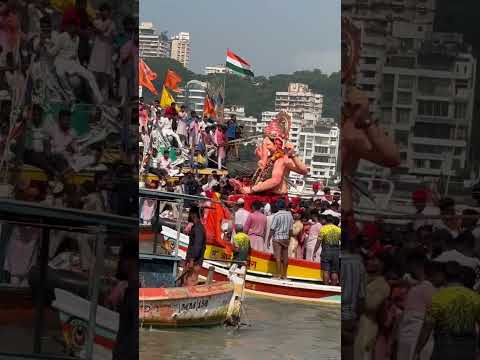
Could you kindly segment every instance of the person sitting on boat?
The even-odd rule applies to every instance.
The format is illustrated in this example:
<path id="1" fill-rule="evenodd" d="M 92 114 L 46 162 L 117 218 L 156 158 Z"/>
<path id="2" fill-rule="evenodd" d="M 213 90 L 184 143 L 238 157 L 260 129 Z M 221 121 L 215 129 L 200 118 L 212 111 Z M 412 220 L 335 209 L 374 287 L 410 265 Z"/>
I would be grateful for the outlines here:
<path id="1" fill-rule="evenodd" d="M 323 279 L 325 284 L 328 285 L 338 286 L 339 281 L 338 277 L 340 264 L 340 247 L 341 229 L 334 224 L 334 219 L 332 215 L 327 215 L 326 220 L 326 225 L 321 228 L 314 250 L 314 260 L 316 257 L 316 253 L 322 244 L 321 267 L 323 270 Z"/>
<path id="2" fill-rule="evenodd" d="M 249 256 L 250 244 L 250 239 L 248 235 L 243 231 L 243 227 L 241 225 L 237 224 L 235 228 L 236 235 L 233 238 L 233 245 L 234 249 L 233 254 L 233 260 L 238 261 L 247 261 Z"/>
<path id="3" fill-rule="evenodd" d="M 186 261 L 184 273 L 186 272 L 184 283 L 188 286 L 192 286 L 198 284 L 198 276 L 202 266 L 206 244 L 207 235 L 204 226 L 201 221 L 200 213 L 198 207 L 192 206 L 189 212 L 189 222 L 193 223 L 193 224 L 190 230 L 189 237 L 190 237 L 185 260 Z"/>

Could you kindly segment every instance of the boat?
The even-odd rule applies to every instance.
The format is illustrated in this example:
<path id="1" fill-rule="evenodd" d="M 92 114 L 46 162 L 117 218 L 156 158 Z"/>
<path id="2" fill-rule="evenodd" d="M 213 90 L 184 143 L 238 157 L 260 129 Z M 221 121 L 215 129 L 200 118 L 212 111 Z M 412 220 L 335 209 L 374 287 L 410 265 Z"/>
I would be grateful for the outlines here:
<path id="1" fill-rule="evenodd" d="M 109 310 L 99 304 L 101 281 L 104 264 L 105 242 L 107 234 L 137 230 L 138 219 L 101 213 L 62 208 L 56 208 L 29 202 L 0 198 L 0 215 L 2 219 L 2 231 L 4 225 L 9 223 L 20 224 L 24 223 L 28 226 L 43 228 L 43 234 L 40 245 L 38 269 L 40 281 L 36 289 L 37 293 L 34 301 L 32 297 L 25 293 L 26 289 L 9 287 L 9 299 L 0 298 L 0 302 L 5 305 L 4 301 L 9 301 L 12 308 L 17 298 L 23 300 L 21 306 L 34 311 L 33 353 L 0 353 L 0 358 L 9 358 L 14 355 L 21 358 L 72 359 L 72 355 L 88 359 L 111 360 L 118 327 L 118 313 Z M 94 237 L 96 260 L 88 278 L 80 284 L 78 279 L 71 283 L 68 291 L 58 284 L 67 284 L 71 279 L 56 277 L 54 280 L 51 276 L 52 269 L 49 265 L 47 248 L 51 231 L 55 230 L 91 233 L 93 228 L 97 230 Z M 52 313 L 47 305 L 47 299 L 53 286 L 55 298 L 52 304 L 53 315 L 57 317 L 61 325 L 57 332 L 63 335 L 64 354 L 47 354 L 44 350 L 45 335 L 44 320 L 47 312 Z M 90 301 L 73 293 L 76 285 L 85 285 Z"/>
<path id="2" fill-rule="evenodd" d="M 173 254 L 167 254 L 159 255 L 155 254 L 157 248 L 155 236 L 153 236 L 153 247 L 154 251 L 150 253 L 141 252 L 139 256 L 139 275 L 140 279 L 139 300 L 139 319 L 141 328 L 160 328 L 198 326 L 211 326 L 226 323 L 238 325 L 240 316 L 245 274 L 245 266 L 241 267 L 234 264 L 227 270 L 227 276 L 220 281 L 215 281 L 212 270 L 208 275 L 208 268 L 206 275 L 206 283 L 197 285 L 181 287 L 177 286 L 180 263 L 186 256 L 179 246 L 179 236 L 172 238 L 174 245 Z M 182 213 L 182 199 L 172 193 L 168 196 L 161 192 L 152 192 L 148 190 L 140 189 L 141 196 L 158 200 L 178 200 L 179 213 Z M 177 219 L 177 227 L 180 227 L 180 219 Z M 208 198 L 201 198 L 202 202 Z M 180 252 L 184 256 L 179 256 Z"/>
<path id="3" fill-rule="evenodd" d="M 339 286 L 322 285 L 321 268 L 319 263 L 295 259 L 290 259 L 287 274 L 287 280 L 274 279 L 272 276 L 276 268 L 275 262 L 272 254 L 252 250 L 247 266 L 247 273 L 245 279 L 245 293 L 252 295 L 282 300 L 322 304 L 340 305 L 341 301 L 341 290 Z M 201 272 L 201 276 L 208 277 L 209 270 L 214 271 L 213 279 L 219 281 L 227 281 L 229 273 L 228 267 L 231 260 L 223 248 L 211 244 L 207 244 Z M 188 247 L 189 237 L 181 233 L 179 225 L 176 230 L 171 226 L 162 225 L 160 234 L 167 240 L 175 240 L 178 244 L 178 255 L 184 258 Z M 139 240 L 149 242 L 155 240 L 155 236 L 151 226 L 141 226 Z M 182 194 L 164 193 L 165 198 L 176 197 L 184 201 L 201 201 L 212 200 L 201 197 Z M 156 194 L 157 190 L 142 190 L 140 195 L 145 194 Z M 157 224 L 161 222 L 157 215 Z"/>

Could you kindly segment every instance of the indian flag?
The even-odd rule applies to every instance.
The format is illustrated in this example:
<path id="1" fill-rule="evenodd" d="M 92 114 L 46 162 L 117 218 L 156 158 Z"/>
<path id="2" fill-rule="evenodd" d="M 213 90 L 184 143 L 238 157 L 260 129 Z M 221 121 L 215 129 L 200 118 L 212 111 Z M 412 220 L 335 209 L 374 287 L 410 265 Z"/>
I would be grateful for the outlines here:
<path id="1" fill-rule="evenodd" d="M 254 73 L 251 70 L 251 66 L 248 62 L 232 52 L 233 51 L 227 50 L 226 67 L 227 68 L 231 70 L 236 74 L 242 76 L 254 77 Z"/>

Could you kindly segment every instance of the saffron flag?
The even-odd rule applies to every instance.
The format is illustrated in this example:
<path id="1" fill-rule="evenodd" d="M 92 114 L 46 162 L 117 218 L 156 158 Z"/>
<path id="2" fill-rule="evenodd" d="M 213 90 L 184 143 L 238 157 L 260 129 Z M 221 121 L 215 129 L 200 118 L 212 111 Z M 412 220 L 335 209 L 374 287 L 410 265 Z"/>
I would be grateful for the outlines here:
<path id="1" fill-rule="evenodd" d="M 234 73 L 240 76 L 245 77 L 254 77 L 254 74 L 251 69 L 251 65 L 245 60 L 231 51 L 227 49 L 226 68 L 231 70 Z"/>
<path id="2" fill-rule="evenodd" d="M 204 115 L 207 115 L 211 117 L 216 117 L 215 105 L 213 101 L 210 97 L 209 95 L 206 95 L 204 103 L 204 112 L 203 110 Z"/>
<path id="3" fill-rule="evenodd" d="M 163 87 L 161 96 L 160 101 L 160 107 L 162 108 L 166 108 L 170 106 L 171 104 L 175 102 L 174 98 L 172 96 L 165 87 Z"/>
<path id="4" fill-rule="evenodd" d="M 145 87 L 151 92 L 157 96 L 158 92 L 155 87 L 152 81 L 156 79 L 157 77 L 156 73 L 153 72 L 143 60 L 144 59 L 140 59 L 139 64 L 139 85 L 143 87 Z"/>
<path id="5" fill-rule="evenodd" d="M 179 92 L 180 90 L 177 85 L 182 81 L 182 78 L 176 73 L 174 71 L 169 69 L 165 77 L 164 84 L 165 87 L 175 92 Z"/>

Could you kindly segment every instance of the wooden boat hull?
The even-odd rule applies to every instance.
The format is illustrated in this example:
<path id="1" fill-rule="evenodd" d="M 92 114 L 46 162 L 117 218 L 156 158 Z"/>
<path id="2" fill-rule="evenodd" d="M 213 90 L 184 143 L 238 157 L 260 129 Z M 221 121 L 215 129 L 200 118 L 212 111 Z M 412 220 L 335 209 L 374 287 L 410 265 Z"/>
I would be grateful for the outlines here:
<path id="1" fill-rule="evenodd" d="M 85 352 L 90 302 L 73 294 L 63 290 L 55 289 L 55 293 L 56 299 L 52 305 L 58 310 L 65 344 L 68 352 L 76 356 L 81 356 Z M 119 320 L 119 314 L 98 305 L 97 314 L 97 322 L 93 358 L 103 360 L 112 359 L 112 351 L 116 343 Z"/>
<path id="2" fill-rule="evenodd" d="M 167 327 L 210 326 L 222 324 L 226 320 L 228 311 L 229 304 L 234 293 L 234 287 L 230 282 L 226 276 L 224 281 L 217 282 L 209 285 L 201 285 L 177 288 L 139 288 L 139 318 L 141 326 L 166 328 Z"/>
<path id="3" fill-rule="evenodd" d="M 286 276 L 291 279 L 318 282 L 322 282 L 322 276 L 320 263 L 290 258 Z M 264 276 L 270 276 L 276 272 L 276 265 L 275 260 L 272 254 L 267 253 L 254 250 L 251 250 L 248 264 L 247 265 L 247 273 L 252 274 L 256 274 Z M 211 244 L 207 244 L 204 257 L 207 259 L 220 260 L 230 260 L 232 256 L 228 256 L 223 248 Z M 140 241 L 152 241 L 154 237 L 154 233 L 148 229 L 142 229 L 140 232 Z M 167 238 L 176 239 L 176 231 L 167 227 L 163 227 L 162 234 Z M 189 237 L 181 233 L 179 246 L 184 248 L 188 247 Z"/>
<path id="4" fill-rule="evenodd" d="M 270 277 L 275 270 L 275 265 L 272 255 L 253 251 L 250 258 L 245 283 L 245 290 L 247 294 L 284 300 L 323 304 L 332 304 L 339 305 L 341 301 L 341 289 L 337 286 L 327 286 L 320 283 L 321 279 L 320 264 L 294 259 L 290 259 L 288 272 L 289 280 L 278 280 Z M 227 257 L 223 249 L 210 245 L 206 246 L 205 259 L 201 272 L 202 276 L 207 277 L 209 267 L 213 266 L 215 271 L 214 276 L 214 281 L 227 281 L 229 264 L 209 259 L 225 260 Z M 179 256 L 185 258 L 189 237 L 181 233 L 179 245 Z M 162 227 L 162 234 L 167 238 L 176 239 L 176 231 L 167 227 Z M 141 230 L 140 239 L 146 241 L 152 241 L 153 234 L 147 230 Z M 257 271 L 260 269 L 268 271 Z"/>

